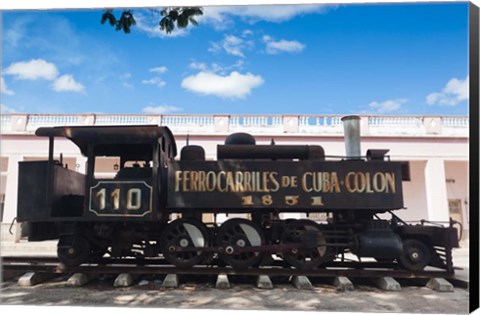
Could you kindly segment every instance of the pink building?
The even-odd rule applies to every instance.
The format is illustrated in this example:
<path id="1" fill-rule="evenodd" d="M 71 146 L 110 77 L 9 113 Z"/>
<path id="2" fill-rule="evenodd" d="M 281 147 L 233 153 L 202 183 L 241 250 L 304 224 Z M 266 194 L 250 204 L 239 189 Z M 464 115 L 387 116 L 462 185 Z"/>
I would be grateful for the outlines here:
<path id="1" fill-rule="evenodd" d="M 23 160 L 46 159 L 48 154 L 48 138 L 37 138 L 34 134 L 37 127 L 75 125 L 125 125 L 154 124 L 168 126 L 176 137 L 178 151 L 185 145 L 188 137 L 189 143 L 205 147 L 207 159 L 216 160 L 216 145 L 224 142 L 226 136 L 234 132 L 248 132 L 255 136 L 258 144 L 269 144 L 273 138 L 276 144 L 299 144 L 322 145 L 327 155 L 340 156 L 345 155 L 341 115 L 160 115 L 98 115 L 94 114 L 58 115 L 9 114 L 1 116 L 1 165 L 0 200 L 1 204 L 0 219 L 5 231 L 16 216 L 18 169 L 18 162 Z M 364 155 L 367 149 L 389 149 L 390 160 L 409 161 L 411 180 L 403 183 L 405 209 L 397 211 L 398 216 L 407 221 L 421 220 L 446 221 L 451 217 L 463 224 L 463 239 L 468 240 L 469 222 L 469 188 L 468 184 L 469 152 L 469 118 L 462 116 L 361 116 L 361 150 Z M 66 139 L 57 139 L 55 150 L 56 157 L 62 152 L 64 162 L 71 168 L 84 173 L 86 160 L 75 145 Z M 114 161 L 106 159 L 96 171 L 105 175 L 113 171 Z"/>

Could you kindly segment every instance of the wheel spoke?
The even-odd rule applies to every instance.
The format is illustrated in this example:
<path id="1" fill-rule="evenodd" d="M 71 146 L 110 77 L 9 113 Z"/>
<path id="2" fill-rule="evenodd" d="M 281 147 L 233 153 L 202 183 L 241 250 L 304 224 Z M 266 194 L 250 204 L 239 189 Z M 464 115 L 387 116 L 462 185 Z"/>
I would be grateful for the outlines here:
<path id="1" fill-rule="evenodd" d="M 283 255 L 284 259 L 291 265 L 300 269 L 310 269 L 315 268 L 322 264 L 333 260 L 335 256 L 332 250 L 325 245 L 320 245 L 315 248 L 303 249 L 298 249 L 286 251 Z M 302 236 L 304 232 L 318 232 L 318 239 L 320 244 L 326 244 L 325 237 L 321 232 L 320 228 L 315 222 L 308 220 L 300 220 L 296 221 L 287 222 L 282 237 L 282 244 L 302 243 Z"/>
<path id="2" fill-rule="evenodd" d="M 195 251 L 187 252 L 175 251 L 175 249 L 186 249 L 190 248 L 207 247 L 209 242 L 207 229 L 203 223 L 194 219 L 178 219 L 169 224 L 164 231 L 162 239 L 164 240 L 161 244 L 163 254 L 166 260 L 179 267 L 191 267 L 201 262 L 205 258 L 206 254 L 201 251 Z"/>
<path id="3" fill-rule="evenodd" d="M 234 248 L 238 247 L 259 246 L 264 244 L 264 237 L 262 232 L 258 226 L 249 220 L 236 218 L 227 221 L 223 223 L 219 230 L 217 240 L 217 245 L 225 248 L 231 246 Z M 228 264 L 236 268 L 248 268 L 260 262 L 263 257 L 263 254 L 258 252 L 243 252 L 235 253 L 229 254 L 221 254 L 220 257 Z"/>

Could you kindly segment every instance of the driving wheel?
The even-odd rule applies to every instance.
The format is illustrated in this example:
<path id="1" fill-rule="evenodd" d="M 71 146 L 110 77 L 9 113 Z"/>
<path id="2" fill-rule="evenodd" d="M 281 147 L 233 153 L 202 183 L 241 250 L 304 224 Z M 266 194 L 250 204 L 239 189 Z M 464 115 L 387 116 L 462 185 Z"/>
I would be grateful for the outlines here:
<path id="1" fill-rule="evenodd" d="M 161 249 L 166 260 L 176 266 L 184 268 L 191 267 L 201 262 L 205 258 L 206 253 L 200 250 L 188 250 L 195 248 L 207 247 L 209 242 L 207 229 L 201 221 L 194 219 L 178 219 L 167 225 L 167 226 L 162 235 Z"/>
<path id="2" fill-rule="evenodd" d="M 398 260 L 401 266 L 408 270 L 417 271 L 424 269 L 430 262 L 432 257 L 431 252 L 428 246 L 422 242 L 418 240 L 414 239 L 408 239 L 403 241 L 403 249 L 402 254 Z"/>
<path id="3" fill-rule="evenodd" d="M 335 257 L 335 256 L 331 248 L 326 245 L 327 241 L 325 235 L 321 231 L 319 225 L 312 221 L 308 220 L 297 220 L 286 222 L 280 243 L 284 244 L 301 243 L 305 233 L 316 233 L 316 242 L 317 246 L 312 248 L 295 248 L 286 250 L 283 254 L 283 258 L 291 265 L 299 269 L 313 269 L 326 262 L 332 261 Z"/>
<path id="4" fill-rule="evenodd" d="M 235 268 L 247 268 L 257 264 L 263 259 L 263 253 L 259 252 L 248 251 L 242 252 L 240 249 L 251 246 L 261 246 L 265 242 L 263 233 L 257 225 L 251 221 L 239 218 L 235 218 L 227 221 L 222 224 L 219 229 L 217 239 L 217 246 L 222 247 L 224 251 L 220 254 L 220 258 L 225 262 Z"/>
<path id="5" fill-rule="evenodd" d="M 91 247 L 89 242 L 83 235 L 78 234 L 76 235 L 60 238 L 59 242 L 57 246 L 57 255 L 61 263 L 68 267 L 74 267 L 79 265 L 86 261 L 89 257 L 91 252 Z"/>

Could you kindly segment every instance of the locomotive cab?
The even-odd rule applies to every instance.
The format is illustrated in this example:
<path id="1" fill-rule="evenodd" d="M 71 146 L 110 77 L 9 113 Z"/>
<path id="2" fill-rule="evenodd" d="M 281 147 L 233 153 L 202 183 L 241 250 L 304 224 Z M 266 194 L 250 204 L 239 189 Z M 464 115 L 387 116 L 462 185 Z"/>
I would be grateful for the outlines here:
<path id="1" fill-rule="evenodd" d="M 159 211 L 167 200 L 157 200 L 166 185 L 165 164 L 176 156 L 176 146 L 173 136 L 168 128 L 155 126 L 105 126 L 85 127 L 65 127 L 39 128 L 35 135 L 49 137 L 49 156 L 47 161 L 28 161 L 20 163 L 19 170 L 18 221 L 25 222 L 22 234 L 32 240 L 58 239 L 65 224 L 58 223 L 71 221 L 82 222 L 107 220 L 124 220 L 128 219 L 157 220 Z M 77 145 L 83 155 L 87 158 L 85 174 L 68 169 L 54 156 L 54 142 L 57 137 L 67 138 Z"/>

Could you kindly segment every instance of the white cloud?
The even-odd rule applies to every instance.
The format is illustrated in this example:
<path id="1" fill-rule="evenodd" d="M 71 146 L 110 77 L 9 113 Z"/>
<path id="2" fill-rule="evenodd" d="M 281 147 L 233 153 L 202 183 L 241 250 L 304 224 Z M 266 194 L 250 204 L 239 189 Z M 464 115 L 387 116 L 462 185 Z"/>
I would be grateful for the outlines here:
<path id="1" fill-rule="evenodd" d="M 243 40 L 238 37 L 231 35 L 227 36 L 226 36 L 223 42 L 223 47 L 228 54 L 241 57 L 244 57 L 244 55 L 241 51 L 243 47 Z"/>
<path id="2" fill-rule="evenodd" d="M 142 109 L 142 112 L 146 114 L 164 114 L 169 113 L 182 111 L 183 109 L 178 107 L 167 105 L 161 105 L 159 106 L 148 106 Z"/>
<path id="3" fill-rule="evenodd" d="M 166 82 L 159 77 L 153 77 L 153 78 L 146 80 L 142 80 L 141 83 L 144 84 L 151 85 L 155 85 L 160 88 L 164 87 L 166 84 Z"/>
<path id="4" fill-rule="evenodd" d="M 266 44 L 266 52 L 269 54 L 276 54 L 284 52 L 291 53 L 298 53 L 304 50 L 305 46 L 305 45 L 295 40 L 290 41 L 282 39 L 283 40 L 277 41 L 273 40 L 273 38 L 267 35 L 263 35 L 263 40 Z"/>
<path id="5" fill-rule="evenodd" d="M 24 38 L 28 32 L 28 28 L 31 21 L 31 17 L 25 16 L 21 18 L 17 18 L 13 20 L 10 25 L 4 25 L 3 32 L 4 40 L 4 44 L 6 47 L 10 47 L 17 50 L 19 44 Z"/>
<path id="6" fill-rule="evenodd" d="M 85 89 L 83 85 L 75 81 L 73 75 L 66 74 L 68 75 L 63 75 L 59 77 L 54 81 L 53 85 L 53 89 L 58 92 L 84 92 Z"/>
<path id="7" fill-rule="evenodd" d="M 192 69 L 198 70 L 202 70 L 203 71 L 207 69 L 207 67 L 205 63 L 201 63 L 197 62 L 193 61 L 195 62 L 191 62 L 189 66 Z"/>
<path id="8" fill-rule="evenodd" d="M 196 62 L 194 61 L 190 63 L 189 68 L 196 70 L 199 70 L 205 72 L 214 73 L 224 75 L 234 69 L 242 69 L 244 64 L 244 60 L 242 59 L 238 59 L 235 63 L 230 65 L 224 66 L 216 63 L 212 63 L 209 65 L 206 64 L 201 62 Z"/>
<path id="9" fill-rule="evenodd" d="M 241 74 L 235 71 L 226 76 L 223 76 L 213 73 L 203 71 L 194 75 L 186 77 L 181 84 L 182 87 L 193 92 L 206 95 L 212 95 L 225 98 L 243 98 L 251 93 L 251 90 L 263 84 L 264 82 L 263 77 L 249 73 L 245 74 Z"/>
<path id="10" fill-rule="evenodd" d="M 272 22 L 282 22 L 290 20 L 299 15 L 312 14 L 322 14 L 331 9 L 334 9 L 338 6 L 332 5 L 252 5 L 248 6 L 209 6 L 204 8 L 204 14 L 198 18 L 199 23 L 210 23 L 218 30 L 223 30 L 232 26 L 233 22 L 230 16 L 237 16 L 251 23 L 254 23 L 262 20 Z"/>
<path id="11" fill-rule="evenodd" d="M 5 74 L 14 76 L 15 79 L 26 80 L 35 80 L 42 79 L 52 81 L 54 81 L 52 85 L 53 90 L 60 92 L 84 92 L 85 88 L 82 84 L 75 81 L 73 75 L 69 74 L 59 76 L 59 73 L 55 64 L 46 61 L 42 59 L 31 59 L 33 60 L 19 62 L 11 64 L 4 72 Z M 2 92 L 6 87 L 2 77 Z"/>
<path id="12" fill-rule="evenodd" d="M 244 30 L 242 33 L 242 37 L 245 37 L 253 35 L 253 31 L 248 29 Z"/>
<path id="13" fill-rule="evenodd" d="M 253 41 L 245 41 L 241 38 L 233 35 L 225 35 L 223 40 L 219 42 L 211 42 L 211 46 L 208 51 L 215 53 L 224 50 L 227 54 L 243 58 L 245 58 L 243 51 L 248 48 L 253 47 L 254 44 Z"/>
<path id="14" fill-rule="evenodd" d="M 468 100 L 469 96 L 469 75 L 464 80 L 460 80 L 456 78 L 453 78 L 447 82 L 446 86 L 443 88 L 442 92 L 434 92 L 430 94 L 426 97 L 426 103 L 429 105 L 454 106 L 460 103 L 461 101 Z"/>
<path id="15" fill-rule="evenodd" d="M 127 72 L 120 76 L 120 81 L 122 82 L 122 86 L 128 89 L 134 89 L 134 87 L 129 81 L 129 80 L 132 76 L 131 73 Z"/>
<path id="16" fill-rule="evenodd" d="M 405 99 L 395 99 L 391 100 L 387 100 L 382 102 L 379 102 L 375 101 L 370 103 L 369 106 L 370 108 L 376 110 L 377 113 L 381 114 L 388 113 L 396 111 L 400 109 L 402 104 L 406 103 L 408 101 Z"/>
<path id="17" fill-rule="evenodd" d="M 1 77 L 0 80 L 0 92 L 1 94 L 10 95 L 14 95 L 14 93 L 11 89 L 10 91 L 7 86 L 3 77 Z"/>
<path id="18" fill-rule="evenodd" d="M 17 112 L 16 110 L 3 104 L 0 104 L 0 113 L 5 114 L 12 114 Z"/>
<path id="19" fill-rule="evenodd" d="M 168 71 L 168 68 L 164 66 L 159 66 L 161 67 L 157 67 L 149 69 L 150 72 L 153 72 L 162 74 Z"/>
<path id="20" fill-rule="evenodd" d="M 50 63 L 42 59 L 33 59 L 27 62 L 19 62 L 11 64 L 8 68 L 5 69 L 4 74 L 11 75 L 15 76 L 16 79 L 27 80 L 35 80 L 40 79 L 53 80 L 57 77 L 58 73 L 57 67 L 52 63 Z"/>

